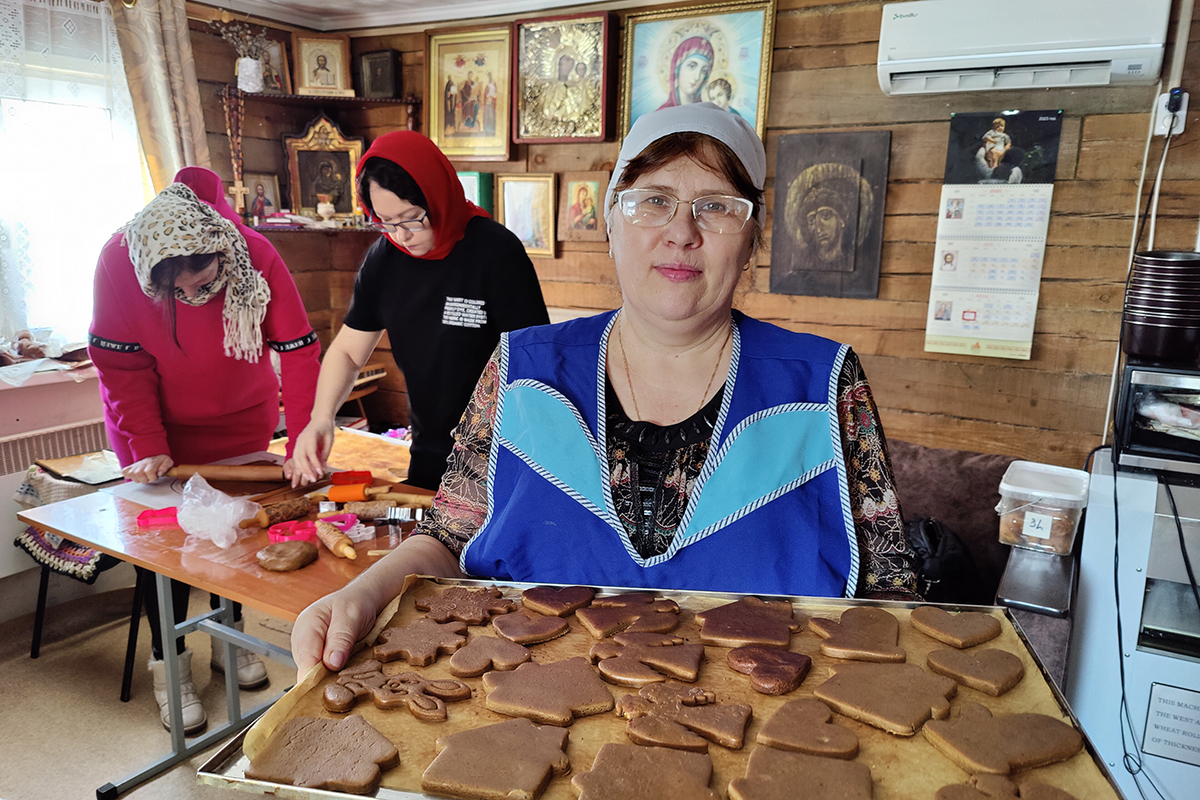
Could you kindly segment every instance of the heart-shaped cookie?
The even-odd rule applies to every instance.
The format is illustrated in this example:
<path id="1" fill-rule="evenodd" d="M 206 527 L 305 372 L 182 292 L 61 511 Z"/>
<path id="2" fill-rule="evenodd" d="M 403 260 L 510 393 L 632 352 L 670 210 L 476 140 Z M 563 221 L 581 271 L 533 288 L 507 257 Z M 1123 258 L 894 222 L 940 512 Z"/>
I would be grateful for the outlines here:
<path id="1" fill-rule="evenodd" d="M 810 669 L 812 661 L 807 655 L 790 651 L 754 645 L 748 645 L 730 650 L 727 655 L 727 664 L 736 671 L 750 675 L 752 687 L 760 693 L 771 695 L 784 694 L 797 688 Z"/>
<path id="2" fill-rule="evenodd" d="M 545 587 L 536 587 L 522 591 L 522 601 L 525 607 L 544 615 L 564 617 L 578 609 L 588 605 L 594 597 L 594 590 L 588 587 L 577 586 L 559 588 Z"/>
<path id="3" fill-rule="evenodd" d="M 952 678 L 959 683 L 994 696 L 1000 696 L 1011 689 L 1023 679 L 1025 668 L 1019 657 L 1007 651 L 991 648 L 970 652 L 942 649 L 930 652 L 927 658 L 927 665 L 932 672 Z"/>
<path id="4" fill-rule="evenodd" d="M 813 755 L 847 759 L 855 759 L 859 748 L 858 736 L 850 728 L 832 723 L 832 710 L 822 702 L 813 698 L 802 698 L 789 701 L 780 707 L 757 734 L 757 741 L 762 744 L 781 749 L 807 753 Z"/>
<path id="5" fill-rule="evenodd" d="M 498 634 L 511 641 L 523 645 L 539 643 L 555 638 L 568 632 L 570 626 L 566 620 L 555 616 L 546 616 L 523 609 L 517 612 L 494 618 L 492 624 Z"/>
<path id="6" fill-rule="evenodd" d="M 962 649 L 983 643 L 999 636 L 1002 630 L 1000 622 L 989 614 L 977 612 L 964 612 L 952 614 L 937 606 L 920 606 L 912 611 L 910 619 L 914 628 L 928 636 L 957 648 Z"/>

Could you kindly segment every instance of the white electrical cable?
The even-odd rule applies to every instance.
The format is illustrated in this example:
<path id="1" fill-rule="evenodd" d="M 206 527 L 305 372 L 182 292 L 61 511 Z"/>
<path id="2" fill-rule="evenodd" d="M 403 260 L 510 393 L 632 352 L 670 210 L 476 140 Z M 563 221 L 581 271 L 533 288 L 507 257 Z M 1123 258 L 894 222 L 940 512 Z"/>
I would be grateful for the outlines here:
<path id="1" fill-rule="evenodd" d="M 1164 144 L 1164 150 L 1161 156 L 1159 165 L 1152 191 L 1152 198 L 1149 213 L 1149 229 L 1146 250 L 1150 251 L 1154 250 L 1157 211 L 1163 175 L 1172 134 L 1177 120 L 1176 114 L 1172 112 Z"/>
<path id="2" fill-rule="evenodd" d="M 1175 43 L 1167 89 L 1181 88 L 1187 45 L 1190 39 L 1190 30 L 1193 16 L 1194 0 L 1182 0 L 1180 7 L 1174 41 Z"/>

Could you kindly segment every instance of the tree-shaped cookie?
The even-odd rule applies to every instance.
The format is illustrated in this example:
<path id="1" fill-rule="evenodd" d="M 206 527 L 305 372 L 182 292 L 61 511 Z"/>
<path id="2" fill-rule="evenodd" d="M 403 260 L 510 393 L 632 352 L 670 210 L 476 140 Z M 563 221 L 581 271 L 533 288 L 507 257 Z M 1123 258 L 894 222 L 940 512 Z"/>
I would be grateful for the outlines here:
<path id="1" fill-rule="evenodd" d="M 950 706 L 948 699 L 956 694 L 958 684 L 952 679 L 927 673 L 915 664 L 850 663 L 836 666 L 834 675 L 815 689 L 814 696 L 823 701 L 839 713 L 894 734 L 912 737 L 930 718 L 943 719 L 949 716 Z"/>
<path id="2" fill-rule="evenodd" d="M 458 701 L 470 698 L 473 690 L 465 683 L 452 679 L 425 679 L 411 671 L 388 676 L 382 673 L 383 665 L 375 660 L 368 660 L 339 672 L 336 682 L 326 686 L 321 701 L 327 710 L 340 713 L 348 712 L 360 698 L 370 695 L 376 707 L 384 709 L 407 707 L 414 716 L 424 721 L 443 721 L 447 716 L 445 701 Z"/>
<path id="3" fill-rule="evenodd" d="M 879 608 L 862 606 L 846 609 L 838 621 L 820 618 L 810 618 L 808 627 L 823 638 L 820 647 L 822 653 L 832 657 L 861 661 L 896 663 L 906 661 L 906 651 L 898 646 L 899 622 L 890 612 Z"/>
<path id="4" fill-rule="evenodd" d="M 448 668 L 451 673 L 459 677 L 476 677 L 492 669 L 508 671 L 530 660 L 532 654 L 526 647 L 506 639 L 488 636 L 476 636 L 463 647 L 453 654 L 448 663 Z"/>
<path id="5" fill-rule="evenodd" d="M 933 746 L 969 773 L 986 773 L 1006 775 L 1010 772 L 1062 761 L 1074 756 L 1082 747 L 1082 737 L 1073 727 L 1045 714 L 1023 713 L 995 716 L 985 707 L 975 703 L 962 703 L 954 720 L 928 722 L 924 730 L 925 736 Z"/>
<path id="6" fill-rule="evenodd" d="M 773 647 L 765 647 L 758 645 L 749 645 L 729 650 L 727 656 L 727 665 L 736 671 L 750 675 L 752 687 L 759 693 L 771 695 L 783 694 L 797 689 L 811 667 L 811 658 L 807 655 Z"/>
<path id="7" fill-rule="evenodd" d="M 809 800 L 870 800 L 873 796 L 873 784 L 870 769 L 864 764 L 780 750 L 769 747 L 758 747 L 751 753 L 747 766 L 746 776 L 732 781 L 729 786 L 729 800 L 794 800 L 799 797 Z"/>
<path id="8" fill-rule="evenodd" d="M 546 664 L 526 663 L 511 672 L 489 672 L 483 675 L 483 683 L 487 693 L 486 702 L 487 708 L 502 714 L 529 718 L 536 722 L 562 726 L 569 726 L 575 718 L 604 712 L 614 708 L 613 696 L 594 668 L 581 656 Z"/>
<path id="9" fill-rule="evenodd" d="M 668 677 L 690 682 L 696 681 L 704 655 L 704 644 L 687 644 L 684 639 L 666 634 L 626 632 L 596 643 L 589 652 L 590 661 L 597 664 L 602 677 L 609 682 L 620 685 L 638 687 L 664 680 Z"/>
<path id="10" fill-rule="evenodd" d="M 745 597 L 734 602 L 697 613 L 695 618 L 701 622 L 701 641 L 706 644 L 735 648 L 747 645 L 788 648 L 791 633 L 800 630 L 802 623 L 796 619 L 791 604 L 786 601 L 764 601 L 756 597 Z"/>
<path id="11" fill-rule="evenodd" d="M 546 587 L 536 587 L 522 591 L 522 602 L 526 608 L 544 615 L 563 617 L 589 604 L 596 593 L 590 587 L 574 586 L 558 588 Z"/>
<path id="12" fill-rule="evenodd" d="M 991 648 L 969 651 L 942 649 L 931 651 L 927 657 L 927 665 L 932 672 L 952 678 L 961 684 L 994 696 L 1000 696 L 1015 686 L 1022 680 L 1025 672 L 1024 664 L 1018 656 L 1007 651 Z"/>
<path id="13" fill-rule="evenodd" d="M 785 703 L 767 721 L 756 737 L 757 742 L 772 747 L 819 756 L 847 759 L 853 759 L 858 753 L 859 744 L 857 734 L 849 728 L 832 722 L 832 712 L 828 706 L 815 698 L 798 698 Z"/>
<path id="14" fill-rule="evenodd" d="M 568 732 L 562 729 L 535 725 L 527 719 L 515 719 L 440 737 L 436 741 L 439 753 L 422 775 L 422 787 L 426 792 L 468 798 L 506 798 L 510 800 L 532 800 L 540 796 L 553 776 L 565 774 L 571 767 L 565 752 Z"/>
<path id="15" fill-rule="evenodd" d="M 707 754 L 685 752 L 666 748 L 606 743 L 600 749 L 590 771 L 579 774 L 572 779 L 572 783 L 579 792 L 579 800 L 640 800 L 644 798 L 670 798 L 674 800 L 720 800 L 720 795 L 708 787 L 712 776 L 712 762 Z"/>
<path id="16" fill-rule="evenodd" d="M 707 752 L 708 740 L 732 749 L 741 749 L 752 714 L 752 707 L 746 704 L 719 705 L 713 692 L 672 681 L 644 685 L 637 695 L 623 696 L 617 706 L 617 714 L 628 718 L 627 735 L 636 744 L 702 752 Z"/>
<path id="17" fill-rule="evenodd" d="M 911 612 L 910 621 L 914 628 L 926 635 L 959 649 L 970 647 L 993 639 L 1000 635 L 1002 628 L 999 620 L 989 614 L 978 612 L 963 612 L 952 614 L 937 606 L 920 606 Z"/>
<path id="18" fill-rule="evenodd" d="M 411 665 L 424 666 L 433 663 L 439 653 L 453 653 L 466 643 L 467 624 L 462 622 L 439 623 L 427 618 L 416 620 L 402 628 L 386 628 L 378 635 L 373 652 L 375 659 L 381 662 L 388 662 L 403 658 Z"/>
<path id="19" fill-rule="evenodd" d="M 620 631 L 668 633 L 678 625 L 679 606 L 674 601 L 656 598 L 652 593 L 634 592 L 594 599 L 589 607 L 576 610 L 576 617 L 595 638 L 604 638 Z"/>
<path id="20" fill-rule="evenodd" d="M 482 625 L 495 615 L 508 613 L 518 608 L 513 601 L 503 598 L 498 588 L 494 587 L 475 589 L 459 586 L 447 587 L 442 593 L 418 597 L 415 601 L 416 609 L 427 612 L 427 618 L 443 623 L 453 620 L 473 625 Z"/>
<path id="21" fill-rule="evenodd" d="M 382 772 L 400 764 L 399 753 L 396 746 L 360 716 L 355 716 L 334 720 L 306 717 L 296 717 L 288 721 L 275 732 L 265 749 L 244 771 L 247 778 L 302 787 L 362 794 L 370 793 L 378 786 Z"/>

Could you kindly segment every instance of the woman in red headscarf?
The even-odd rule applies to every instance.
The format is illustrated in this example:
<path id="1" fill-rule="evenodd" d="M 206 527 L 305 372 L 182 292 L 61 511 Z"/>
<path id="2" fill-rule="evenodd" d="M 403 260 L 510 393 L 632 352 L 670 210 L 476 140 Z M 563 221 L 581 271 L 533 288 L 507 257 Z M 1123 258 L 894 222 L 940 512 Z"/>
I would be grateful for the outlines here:
<path id="1" fill-rule="evenodd" d="M 343 325 L 323 358 L 311 420 L 293 449 L 295 482 L 312 482 L 321 475 L 332 444 L 335 414 L 386 329 L 395 361 L 404 375 L 408 394 L 412 440 L 408 483 L 437 490 L 453 442 L 452 433 L 502 332 L 550 322 L 534 268 L 517 237 L 466 198 L 453 166 L 432 141 L 417 132 L 401 131 L 379 136 L 360 160 L 357 179 L 360 202 L 372 227 L 385 233 L 367 252 L 359 269 L 350 306 Z"/>
<path id="2" fill-rule="evenodd" d="M 714 53 L 711 43 L 703 36 L 694 36 L 686 39 L 677 46 L 672 58 L 668 98 L 659 109 L 702 102 L 701 92 L 712 71 Z"/>

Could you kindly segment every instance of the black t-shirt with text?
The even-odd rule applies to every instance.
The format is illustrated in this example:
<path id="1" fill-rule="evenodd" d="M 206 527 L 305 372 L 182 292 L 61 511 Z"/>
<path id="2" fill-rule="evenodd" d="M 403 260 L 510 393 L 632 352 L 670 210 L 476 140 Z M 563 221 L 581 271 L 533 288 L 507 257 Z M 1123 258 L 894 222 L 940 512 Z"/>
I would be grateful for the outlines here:
<path id="1" fill-rule="evenodd" d="M 453 444 L 452 433 L 502 332 L 550 322 L 535 270 L 517 237 L 494 220 L 474 216 L 467 225 L 465 235 L 444 260 L 425 260 L 404 254 L 383 236 L 368 250 L 358 274 L 345 324 L 360 331 L 387 330 L 394 358 L 403 373 L 409 397 L 413 438 L 408 482 L 436 490 Z"/>

